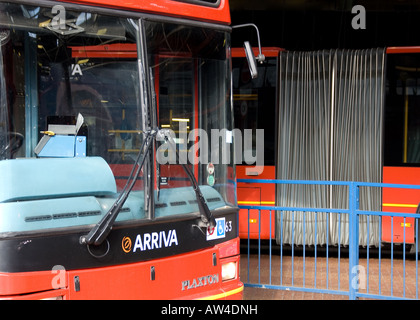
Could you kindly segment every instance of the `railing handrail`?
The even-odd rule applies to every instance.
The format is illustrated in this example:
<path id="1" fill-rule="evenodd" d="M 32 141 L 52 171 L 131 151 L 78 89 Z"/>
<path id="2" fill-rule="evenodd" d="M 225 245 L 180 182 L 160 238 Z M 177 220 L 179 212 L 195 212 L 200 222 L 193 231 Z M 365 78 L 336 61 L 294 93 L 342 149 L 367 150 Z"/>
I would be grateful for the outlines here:
<path id="1" fill-rule="evenodd" d="M 403 189 L 409 189 L 420 190 L 420 185 L 368 182 L 343 181 L 291 180 L 265 179 L 237 179 L 237 183 L 265 183 L 289 185 L 309 185 L 344 186 L 348 187 L 348 208 L 343 209 L 335 208 L 296 207 L 256 205 L 239 205 L 239 209 L 244 209 L 253 210 L 253 209 L 270 211 L 271 218 L 271 211 L 276 211 L 309 212 L 344 213 L 349 215 L 349 243 L 349 268 L 348 272 L 349 276 L 349 286 L 348 295 L 351 300 L 364 296 L 379 297 L 385 297 L 381 295 L 359 294 L 358 289 L 352 285 L 352 281 L 357 275 L 357 268 L 359 264 L 359 257 L 358 253 L 359 241 L 359 222 L 358 217 L 362 215 L 369 215 L 412 218 L 420 219 L 420 215 L 416 213 L 388 212 L 363 210 L 359 210 L 360 198 L 360 187 L 398 188 Z M 417 229 L 418 227 L 416 221 L 416 234 L 418 233 Z M 416 240 L 416 248 L 418 245 L 418 240 Z M 404 232 L 404 243 L 405 241 L 405 230 Z M 415 270 L 417 275 L 418 269 Z M 386 297 L 387 298 L 396 298 L 394 297 Z"/>
<path id="2" fill-rule="evenodd" d="M 338 186 L 336 185 L 346 186 L 350 186 L 352 183 L 359 187 L 381 187 L 392 188 L 415 189 L 420 189 L 420 185 L 414 184 L 403 184 L 387 183 L 369 182 L 347 181 L 338 181 L 316 180 L 291 180 L 269 179 L 237 179 L 237 183 L 261 183 L 284 184 L 307 185 L 331 185 Z"/>

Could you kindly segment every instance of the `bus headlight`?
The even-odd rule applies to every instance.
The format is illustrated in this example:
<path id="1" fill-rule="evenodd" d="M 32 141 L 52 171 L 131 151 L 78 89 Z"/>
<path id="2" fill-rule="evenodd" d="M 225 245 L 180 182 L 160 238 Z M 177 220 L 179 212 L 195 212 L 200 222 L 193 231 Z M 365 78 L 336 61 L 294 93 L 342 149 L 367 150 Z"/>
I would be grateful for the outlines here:
<path id="1" fill-rule="evenodd" d="M 41 299 L 42 300 L 63 300 L 63 296 L 54 296 L 50 297 Z"/>
<path id="2" fill-rule="evenodd" d="M 222 264 L 222 273 L 221 271 L 222 277 L 222 281 L 226 281 L 228 280 L 235 279 L 236 278 L 236 274 L 237 266 L 236 262 L 227 262 L 229 263 Z"/>

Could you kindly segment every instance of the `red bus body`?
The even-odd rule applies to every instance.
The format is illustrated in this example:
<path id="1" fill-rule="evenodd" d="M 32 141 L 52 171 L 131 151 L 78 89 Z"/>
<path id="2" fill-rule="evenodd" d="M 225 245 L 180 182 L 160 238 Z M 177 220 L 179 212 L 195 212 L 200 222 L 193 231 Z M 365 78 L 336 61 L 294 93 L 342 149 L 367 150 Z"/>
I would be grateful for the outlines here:
<path id="1" fill-rule="evenodd" d="M 420 194 L 419 190 L 411 189 L 383 188 L 383 202 L 382 204 L 384 212 L 415 213 L 420 198 Z M 384 216 L 382 219 L 382 241 L 389 242 L 400 243 L 404 242 L 404 231 L 405 233 L 405 243 L 415 243 L 415 223 L 414 218 L 410 218 L 392 217 Z M 383 183 L 402 184 L 410 184 L 414 185 L 419 183 L 420 179 L 420 168 L 416 167 L 383 167 Z M 393 234 L 393 238 L 391 235 L 391 230 Z"/>
<path id="2" fill-rule="evenodd" d="M 217 236 L 212 245 L 209 239 L 217 231 L 197 226 L 197 214 L 166 219 L 148 221 L 131 225 L 122 223 L 113 229 L 97 255 L 93 245 L 82 250 L 90 256 L 78 261 L 78 239 L 87 229 L 67 237 L 67 233 L 72 233 L 73 228 L 66 232 L 48 232 L 44 234 L 19 235 L 0 242 L 0 246 L 13 252 L 13 259 L 0 267 L 0 299 L 242 299 L 243 285 L 239 277 L 240 252 L 236 209 L 223 208 L 214 214 L 217 221 L 223 220 L 223 236 Z M 150 17 L 156 16 L 181 19 L 191 20 L 199 26 L 202 21 L 208 29 L 214 23 L 226 29 L 230 23 L 229 5 L 227 0 L 215 2 L 159 0 L 150 2 L 131 2 L 103 0 L 67 1 L 66 9 L 94 10 L 95 7 L 122 13 L 126 15 L 132 12 L 145 14 Z M 112 43 L 103 45 L 71 46 L 71 57 L 76 64 L 83 59 L 113 59 L 117 61 L 134 60 L 138 58 L 136 43 Z M 171 188 L 181 188 L 189 184 L 187 175 L 180 165 L 166 165 L 161 168 L 159 177 L 154 177 L 154 191 L 158 193 L 157 183 L 160 176 L 172 182 Z M 110 164 L 108 164 L 115 178 L 117 191 L 123 189 L 132 168 L 131 164 Z M 195 79 L 193 117 L 194 129 L 199 128 L 197 71 L 193 71 Z M 157 117 L 159 122 L 159 110 L 160 70 L 158 65 L 153 73 L 157 107 Z M 58 252 L 70 266 L 54 262 L 57 268 L 50 269 L 45 266 L 43 261 L 53 261 Z M 236 203 L 235 191 L 232 187 L 227 193 L 226 199 L 231 203 Z M 227 168 L 226 173 L 230 181 L 235 182 L 235 168 Z M 169 53 L 159 56 L 163 59 L 183 59 L 182 53 L 178 56 Z M 144 175 L 140 174 L 134 188 L 144 188 Z M 229 268 L 233 275 L 223 280 L 224 268 Z M 128 130 L 109 130 L 109 134 L 126 134 Z M 20 264 L 19 257 L 14 250 L 21 250 L 21 255 L 26 262 Z M 192 173 L 199 179 L 199 168 L 195 166 Z M 170 188 L 166 183 L 161 183 L 160 190 Z M 26 251 L 26 246 L 36 246 L 36 250 Z M 111 153 L 119 153 L 121 149 L 107 149 Z M 166 253 L 157 253 L 162 247 L 166 246 Z M 172 253 L 169 249 L 173 243 L 176 248 Z M 157 171 L 157 163 L 151 166 Z M 35 264 L 27 263 L 32 260 Z"/>
<path id="3" fill-rule="evenodd" d="M 92 295 L 97 299 L 122 299 L 127 300 L 136 299 L 149 300 L 158 298 L 162 299 L 242 299 L 243 285 L 238 281 L 232 281 L 227 285 L 219 278 L 222 263 L 228 263 L 234 261 L 239 267 L 239 244 L 237 240 L 232 240 L 213 248 L 171 257 L 144 262 L 89 269 L 51 272 L 47 271 L 18 273 L 13 275 L 0 273 L 0 295 L 2 299 L 50 299 L 57 298 L 61 299 L 82 300 L 91 299 Z M 216 255 L 221 264 L 217 265 L 213 265 L 213 255 Z M 51 283 L 57 284 L 60 288 L 52 290 Z M 202 269 L 195 268 L 199 261 Z M 151 278 L 152 269 L 154 273 L 154 279 Z M 29 292 L 29 294 L 20 295 L 24 292 Z"/>
<path id="4" fill-rule="evenodd" d="M 207 6 L 203 8 L 203 3 L 199 5 L 199 2 L 194 3 L 194 1 L 185 1 L 159 0 L 151 2 L 140 1 L 134 2 L 103 0 L 91 0 L 89 1 L 67 1 L 72 3 L 85 5 L 119 9 L 154 14 L 159 14 L 179 18 L 183 18 L 216 23 L 221 23 L 227 25 L 231 24 L 229 4 L 227 0 L 222 0 L 215 5 L 211 5 L 210 1 Z"/>

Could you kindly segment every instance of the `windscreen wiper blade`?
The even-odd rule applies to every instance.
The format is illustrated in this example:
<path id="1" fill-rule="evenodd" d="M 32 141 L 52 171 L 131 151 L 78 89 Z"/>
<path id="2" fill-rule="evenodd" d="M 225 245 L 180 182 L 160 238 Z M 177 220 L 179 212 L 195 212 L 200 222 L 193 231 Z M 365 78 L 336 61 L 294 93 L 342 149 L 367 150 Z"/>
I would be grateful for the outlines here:
<path id="1" fill-rule="evenodd" d="M 215 218 L 209 209 L 207 204 L 202 193 L 193 173 L 191 171 L 186 164 L 180 163 L 180 157 L 175 143 L 169 133 L 169 130 L 164 129 L 160 129 L 158 133 L 160 136 L 160 140 L 164 139 L 171 147 L 174 151 L 176 156 L 176 161 L 181 164 L 189 179 L 192 185 L 197 201 L 201 218 L 203 224 L 199 227 L 215 228 L 216 224 Z M 171 141 L 168 140 L 171 139 Z"/>
<path id="2" fill-rule="evenodd" d="M 112 229 L 112 227 L 117 217 L 129 195 L 135 184 L 138 176 L 142 168 L 153 144 L 152 142 L 158 130 L 147 131 L 146 137 L 143 141 L 138 155 L 125 185 L 121 193 L 107 213 L 91 230 L 88 234 L 80 238 L 80 243 L 88 245 L 100 245 L 106 238 Z M 144 154 L 142 160 L 141 158 L 144 149 Z M 140 159 L 141 159 L 141 163 L 139 164 Z"/>

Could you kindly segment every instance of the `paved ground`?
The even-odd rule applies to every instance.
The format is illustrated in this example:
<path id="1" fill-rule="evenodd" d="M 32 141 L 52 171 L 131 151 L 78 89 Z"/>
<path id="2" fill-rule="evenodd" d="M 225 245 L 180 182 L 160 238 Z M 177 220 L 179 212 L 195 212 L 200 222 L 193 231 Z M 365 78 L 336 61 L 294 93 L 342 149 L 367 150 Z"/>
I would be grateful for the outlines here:
<path id="1" fill-rule="evenodd" d="M 348 258 L 337 259 L 329 257 L 328 264 L 326 257 L 308 257 L 304 259 L 300 256 L 283 256 L 282 261 L 279 255 L 273 255 L 271 259 L 271 284 L 275 285 L 338 290 L 347 291 L 349 283 Z M 416 284 L 418 290 L 416 270 L 416 261 L 412 258 L 408 260 L 384 258 L 380 260 L 376 258 L 363 259 L 359 259 L 360 267 L 360 292 L 410 298 L 416 299 Z M 283 300 L 304 300 L 308 299 L 331 300 L 348 300 L 348 296 L 294 291 L 288 290 L 275 290 L 246 287 L 244 291 L 244 299 Z M 270 284 L 270 264 L 268 255 L 261 255 L 260 264 L 261 272 L 258 280 L 258 254 L 250 255 L 249 261 L 250 271 L 248 276 L 248 255 L 244 253 L 241 257 L 241 279 L 245 284 L 249 279 L 249 283 Z"/>
<path id="2" fill-rule="evenodd" d="M 293 291 L 277 290 L 254 288 L 248 288 L 247 286 L 244 290 L 244 294 L 243 299 L 246 300 L 348 300 L 348 296 L 335 295 L 315 293 L 303 292 Z"/>

